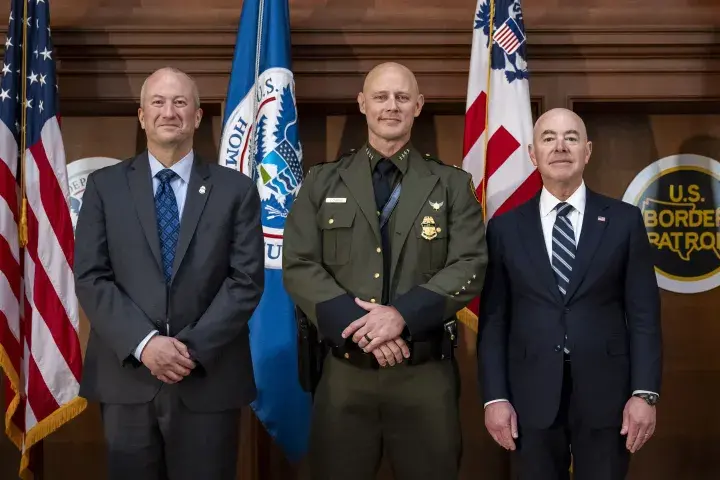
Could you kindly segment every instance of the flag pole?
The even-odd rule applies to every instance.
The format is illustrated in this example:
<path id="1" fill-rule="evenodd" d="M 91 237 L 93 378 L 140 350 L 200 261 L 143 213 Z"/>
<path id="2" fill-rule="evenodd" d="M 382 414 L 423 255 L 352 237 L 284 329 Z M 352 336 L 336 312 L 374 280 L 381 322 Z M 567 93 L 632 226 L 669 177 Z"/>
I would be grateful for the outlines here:
<path id="1" fill-rule="evenodd" d="M 258 110 L 258 85 L 260 70 L 260 59 L 262 52 L 262 44 L 265 0 L 260 0 L 258 7 L 257 31 L 256 44 L 254 80 L 252 96 L 253 103 L 252 116 L 252 121 L 250 125 L 249 134 L 250 150 L 248 153 L 250 156 L 248 164 L 248 172 L 252 172 L 250 178 L 255 178 L 254 173 L 256 169 L 256 156 L 257 150 L 256 133 Z"/>
<path id="2" fill-rule="evenodd" d="M 22 85 L 21 90 L 22 100 L 20 104 L 22 110 L 21 115 L 21 128 L 20 132 L 21 142 L 20 165 L 21 166 L 20 179 L 21 199 L 22 203 L 21 208 L 21 214 L 19 224 L 19 236 L 20 248 L 24 248 L 27 244 L 28 240 L 27 227 L 27 206 L 25 176 L 26 140 L 27 112 L 27 83 L 25 82 L 27 70 L 27 57 L 26 53 L 27 43 L 27 36 L 28 2 L 25 0 L 22 19 L 23 25 L 23 42 L 21 50 L 21 81 Z"/>
<path id="3" fill-rule="evenodd" d="M 495 0 L 489 0 L 490 9 L 489 16 L 488 49 L 487 87 L 487 100 L 486 109 L 484 149 L 483 181 L 482 196 L 482 209 L 483 219 L 487 220 L 486 192 L 488 183 L 487 173 L 488 171 L 488 147 L 490 135 L 490 125 L 489 120 L 490 116 L 491 88 L 492 58 L 492 53 L 494 29 Z"/>

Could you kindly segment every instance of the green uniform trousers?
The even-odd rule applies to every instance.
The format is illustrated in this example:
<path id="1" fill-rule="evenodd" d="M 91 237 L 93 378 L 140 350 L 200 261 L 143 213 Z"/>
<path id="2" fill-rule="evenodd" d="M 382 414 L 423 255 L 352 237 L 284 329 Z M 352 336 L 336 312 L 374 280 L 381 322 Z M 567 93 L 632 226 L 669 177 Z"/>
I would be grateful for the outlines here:
<path id="1" fill-rule="evenodd" d="M 459 391 L 460 381 L 455 360 L 432 361 L 419 365 L 400 364 L 375 370 L 359 368 L 329 354 L 325 360 L 323 374 L 315 394 L 310 444 L 310 461 L 313 480 L 373 480 L 380 465 L 383 452 L 387 455 L 396 480 L 452 480 L 457 478 L 461 453 L 461 432 L 459 420 Z"/>

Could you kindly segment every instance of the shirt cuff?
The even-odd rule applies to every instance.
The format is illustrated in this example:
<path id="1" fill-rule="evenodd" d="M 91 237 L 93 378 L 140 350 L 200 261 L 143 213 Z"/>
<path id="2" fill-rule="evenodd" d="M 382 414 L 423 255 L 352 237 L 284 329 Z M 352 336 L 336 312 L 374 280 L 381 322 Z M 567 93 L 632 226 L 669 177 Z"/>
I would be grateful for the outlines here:
<path id="1" fill-rule="evenodd" d="M 659 394 L 655 392 L 644 390 L 636 390 L 631 394 L 634 395 L 640 393 L 646 393 L 650 394 L 657 395 L 659 399 Z"/>
<path id="2" fill-rule="evenodd" d="M 509 402 L 509 400 L 505 399 L 497 399 L 485 403 L 484 405 L 484 409 L 485 408 L 491 404 L 499 402 Z"/>
<path id="3" fill-rule="evenodd" d="M 135 350 L 133 355 L 134 355 L 137 360 L 141 361 L 141 355 L 143 350 L 147 344 L 153 336 L 159 333 L 157 330 L 153 330 L 143 339 Z"/>
<path id="4" fill-rule="evenodd" d="M 408 328 L 410 335 L 414 337 L 418 336 L 436 329 L 441 328 L 444 317 L 446 300 L 444 296 L 420 286 L 416 286 L 395 300 L 392 305 L 402 316 Z"/>

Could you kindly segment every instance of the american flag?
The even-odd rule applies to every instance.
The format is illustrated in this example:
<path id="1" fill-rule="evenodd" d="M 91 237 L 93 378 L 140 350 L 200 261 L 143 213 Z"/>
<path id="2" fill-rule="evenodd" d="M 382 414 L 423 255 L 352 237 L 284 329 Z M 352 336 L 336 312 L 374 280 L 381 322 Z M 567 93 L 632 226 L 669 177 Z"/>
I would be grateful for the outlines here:
<path id="1" fill-rule="evenodd" d="M 532 142 L 532 119 L 525 49 L 525 37 L 520 0 L 478 0 L 474 25 L 466 110 L 463 152 L 463 168 L 472 174 L 478 197 L 482 201 L 486 223 L 493 217 L 525 202 L 541 189 L 540 177 L 530 159 L 527 148 Z M 470 309 L 477 315 L 477 301 L 471 304 Z"/>
<path id="2" fill-rule="evenodd" d="M 48 0 L 12 0 L 0 84 L 0 361 L 5 385 L 5 431 L 22 453 L 19 473 L 21 478 L 33 478 L 29 463 L 31 447 L 84 410 L 87 401 L 77 396 L 83 366 L 78 332 L 79 318 L 72 271 L 74 243 L 64 149 L 60 130 L 54 53 L 51 36 Z"/>

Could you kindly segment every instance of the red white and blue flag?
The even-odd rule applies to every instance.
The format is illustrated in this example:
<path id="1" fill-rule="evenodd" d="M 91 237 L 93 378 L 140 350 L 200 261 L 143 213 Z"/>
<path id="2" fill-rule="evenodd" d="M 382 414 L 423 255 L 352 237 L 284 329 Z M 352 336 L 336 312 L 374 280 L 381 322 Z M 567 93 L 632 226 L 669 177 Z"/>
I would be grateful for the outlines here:
<path id="1" fill-rule="evenodd" d="M 29 463 L 31 447 L 84 410 L 86 403 L 78 394 L 82 368 L 82 357 L 78 333 L 79 317 L 73 277 L 74 237 L 70 214 L 65 154 L 60 130 L 54 53 L 51 37 L 48 0 L 25 1 L 12 0 L 0 84 L 0 364 L 5 386 L 3 412 L 5 432 L 22 453 L 19 476 L 26 479 L 34 477 Z"/>
<path id="2" fill-rule="evenodd" d="M 472 175 L 477 194 L 483 205 L 486 223 L 493 217 L 525 202 L 538 192 L 541 187 L 540 176 L 529 158 L 528 145 L 532 143 L 532 132 L 533 128 L 526 57 L 526 38 L 520 0 L 478 0 L 474 24 L 471 59 L 467 97 L 463 151 L 463 168 Z M 477 315 L 477 301 L 469 308 Z"/>

